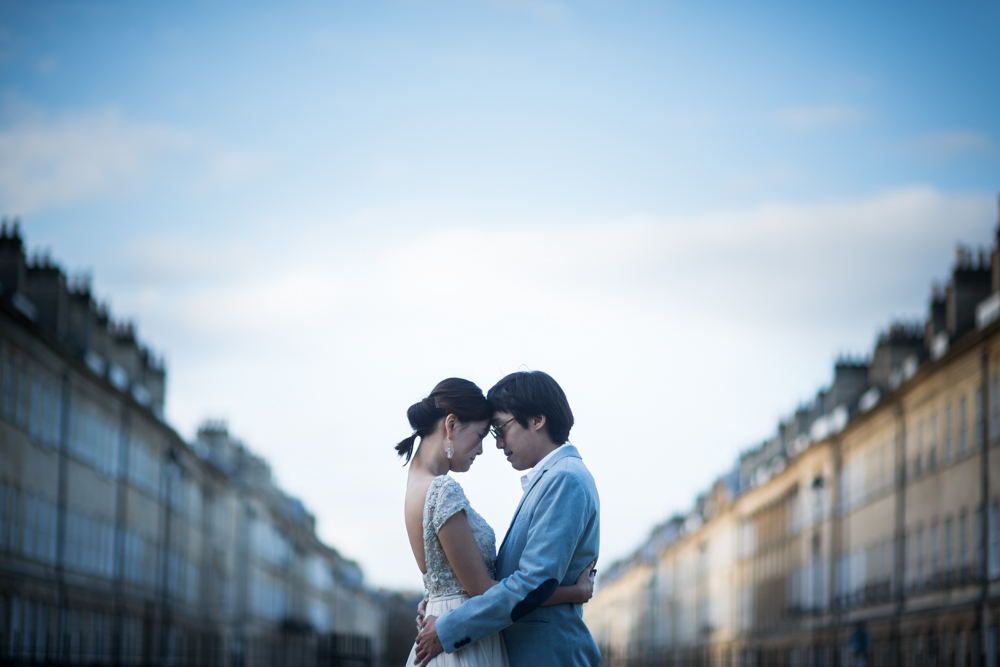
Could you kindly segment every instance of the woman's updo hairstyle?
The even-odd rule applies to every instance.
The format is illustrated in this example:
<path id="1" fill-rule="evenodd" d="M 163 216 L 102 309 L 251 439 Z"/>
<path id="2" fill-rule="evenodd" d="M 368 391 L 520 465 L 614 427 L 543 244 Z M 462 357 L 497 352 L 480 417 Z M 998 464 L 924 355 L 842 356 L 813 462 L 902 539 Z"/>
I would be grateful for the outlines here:
<path id="1" fill-rule="evenodd" d="M 395 448 L 400 457 L 405 456 L 408 464 L 417 437 L 423 438 L 434 431 L 439 421 L 449 414 L 454 414 L 463 423 L 489 420 L 492 416 L 492 408 L 480 388 L 472 382 L 461 378 L 448 378 L 438 383 L 427 397 L 409 407 L 407 417 L 413 433 L 398 443 Z"/>

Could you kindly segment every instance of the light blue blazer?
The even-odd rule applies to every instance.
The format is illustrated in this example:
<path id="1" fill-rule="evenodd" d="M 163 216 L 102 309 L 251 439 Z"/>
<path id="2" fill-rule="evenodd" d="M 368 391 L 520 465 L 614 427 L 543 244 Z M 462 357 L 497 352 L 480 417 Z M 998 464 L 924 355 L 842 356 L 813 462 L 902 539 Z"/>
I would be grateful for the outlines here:
<path id="1" fill-rule="evenodd" d="M 502 629 L 511 667 L 531 667 L 541 665 L 560 667 L 597 667 L 601 659 L 599 650 L 582 619 L 582 604 L 566 604 L 541 607 L 559 585 L 572 585 L 588 563 L 597 557 L 599 548 L 599 499 L 594 481 L 575 447 L 566 443 L 560 447 L 532 480 L 516 511 L 498 554 L 496 577 L 501 581 L 481 595 L 472 598 L 436 619 L 436 631 L 445 651 L 451 653 Z"/>

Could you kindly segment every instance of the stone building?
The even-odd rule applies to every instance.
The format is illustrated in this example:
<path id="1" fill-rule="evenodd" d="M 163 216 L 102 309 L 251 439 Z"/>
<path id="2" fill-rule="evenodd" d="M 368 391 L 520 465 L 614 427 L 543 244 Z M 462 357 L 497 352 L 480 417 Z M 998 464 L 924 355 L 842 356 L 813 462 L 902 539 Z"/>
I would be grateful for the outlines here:
<path id="1" fill-rule="evenodd" d="M 186 442 L 164 420 L 165 372 L 163 363 L 136 339 L 134 326 L 115 323 L 105 307 L 96 305 L 87 280 L 71 280 L 47 257 L 27 258 L 18 227 L 0 229 L 0 663 L 158 664 L 169 665 L 255 665 L 371 664 L 381 649 L 384 622 L 378 596 L 364 587 L 360 568 L 317 539 L 313 515 L 274 484 L 268 464 L 231 437 L 223 423 L 205 423 L 193 444 Z"/>
<path id="2" fill-rule="evenodd" d="M 880 335 L 869 360 L 843 359 L 835 365 L 833 383 L 779 425 L 774 437 L 741 456 L 730 473 L 720 478 L 689 512 L 659 526 L 633 556 L 610 567 L 584 614 L 608 665 L 832 666 L 836 665 L 996 667 L 1000 608 L 1000 253 L 996 246 L 989 255 L 960 248 L 947 289 L 934 289 L 926 322 L 894 325 Z"/>

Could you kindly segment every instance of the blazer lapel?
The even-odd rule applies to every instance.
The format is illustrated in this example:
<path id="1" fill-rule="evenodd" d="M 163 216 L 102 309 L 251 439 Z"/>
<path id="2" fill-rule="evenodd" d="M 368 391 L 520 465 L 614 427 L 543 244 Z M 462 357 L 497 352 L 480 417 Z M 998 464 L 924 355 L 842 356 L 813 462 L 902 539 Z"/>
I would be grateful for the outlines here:
<path id="1" fill-rule="evenodd" d="M 504 538 L 498 551 L 498 555 L 503 549 L 512 528 L 520 511 L 523 506 L 526 499 L 534 487 L 540 480 L 548 469 L 557 461 L 568 456 L 573 456 L 581 458 L 575 446 L 568 444 L 564 444 L 557 449 L 553 455 L 541 470 L 534 476 L 529 485 L 524 491 L 506 532 Z"/>

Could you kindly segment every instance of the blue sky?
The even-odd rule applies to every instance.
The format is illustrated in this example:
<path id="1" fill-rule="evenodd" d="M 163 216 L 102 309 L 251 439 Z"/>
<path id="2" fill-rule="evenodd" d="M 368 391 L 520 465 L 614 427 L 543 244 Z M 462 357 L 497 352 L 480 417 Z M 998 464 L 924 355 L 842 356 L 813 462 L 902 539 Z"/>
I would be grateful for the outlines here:
<path id="1" fill-rule="evenodd" d="M 893 4 L 496 2 L 179 3 L 0 3 L 0 214 L 19 215 L 30 248 L 48 248 L 70 273 L 91 270 L 97 292 L 169 361 L 168 417 L 186 435 L 205 417 L 228 417 L 232 429 L 273 461 L 279 480 L 316 510 L 324 538 L 361 561 L 374 584 L 420 586 L 400 523 L 403 477 L 388 448 L 406 433 L 405 408 L 446 375 L 467 376 L 485 387 L 520 366 L 550 370 L 565 386 L 579 418 L 573 437 L 594 469 L 604 500 L 604 558 L 630 552 L 653 523 L 682 508 L 745 447 L 769 435 L 775 421 L 828 380 L 837 353 L 865 353 L 891 317 L 922 317 L 931 281 L 946 278 L 956 241 L 987 244 L 996 226 L 1000 159 L 1000 8 L 996 3 Z M 489 453 L 462 482 L 486 518 L 501 529 L 517 501 L 517 475 Z"/>

